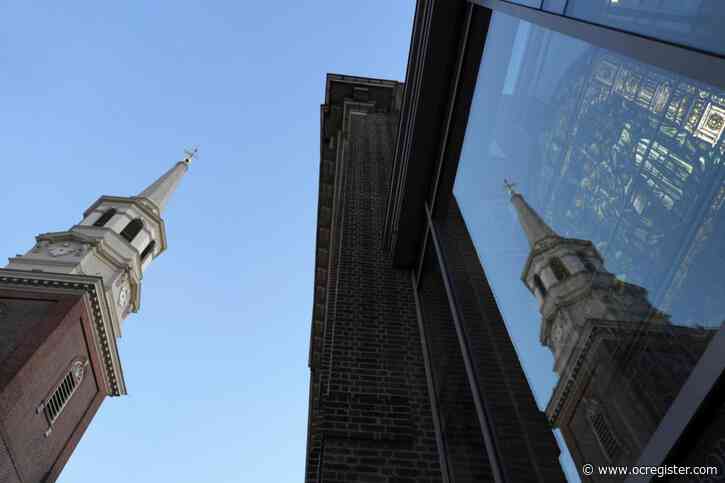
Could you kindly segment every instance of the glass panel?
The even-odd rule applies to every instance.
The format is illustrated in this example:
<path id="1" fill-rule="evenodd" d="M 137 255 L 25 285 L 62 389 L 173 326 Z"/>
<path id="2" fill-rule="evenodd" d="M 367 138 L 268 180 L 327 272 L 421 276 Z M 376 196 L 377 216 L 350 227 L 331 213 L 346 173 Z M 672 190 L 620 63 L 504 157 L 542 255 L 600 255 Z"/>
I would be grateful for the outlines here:
<path id="1" fill-rule="evenodd" d="M 442 434 L 445 444 L 451 481 L 456 483 L 486 481 L 493 481 L 479 422 L 470 387 L 445 288 L 434 252 L 429 241 L 419 287 L 419 294 L 424 326 L 424 335 L 426 339 L 433 373 L 434 389 L 437 401 Z"/>
<path id="2" fill-rule="evenodd" d="M 725 264 L 725 220 L 720 211 L 725 201 L 724 153 L 725 95 L 716 89 L 497 12 L 489 29 L 454 192 L 538 403 L 566 441 L 576 464 L 634 463 L 717 328 L 725 318 L 725 279 L 719 274 Z M 602 438 L 590 421 L 606 421 L 613 438 Z M 509 195 L 503 188 L 505 177 L 516 182 Z M 615 440 L 620 450 L 611 452 Z"/>
<path id="3" fill-rule="evenodd" d="M 721 0 L 569 0 L 566 10 L 566 15 L 664 40 L 691 46 L 712 52 L 725 53 L 725 31 L 721 28 L 725 21 L 725 3 Z"/>
<path id="4" fill-rule="evenodd" d="M 487 419 L 493 432 L 497 437 L 500 465 L 508 481 L 544 481 L 552 483 L 564 481 L 562 470 L 557 459 L 559 451 L 552 432 L 536 404 L 503 320 L 495 302 L 494 297 L 455 199 L 450 199 L 445 209 L 439 205 L 440 213 L 446 212 L 446 216 L 436 221 L 436 226 L 459 313 L 458 314 L 482 402 L 486 409 Z"/>
<path id="5" fill-rule="evenodd" d="M 536 8 L 540 8 L 541 6 L 541 1 L 543 0 L 506 0 L 508 1 L 522 5 Z"/>
<path id="6" fill-rule="evenodd" d="M 544 10 L 559 14 L 563 14 L 568 0 L 544 0 L 543 5 Z"/>

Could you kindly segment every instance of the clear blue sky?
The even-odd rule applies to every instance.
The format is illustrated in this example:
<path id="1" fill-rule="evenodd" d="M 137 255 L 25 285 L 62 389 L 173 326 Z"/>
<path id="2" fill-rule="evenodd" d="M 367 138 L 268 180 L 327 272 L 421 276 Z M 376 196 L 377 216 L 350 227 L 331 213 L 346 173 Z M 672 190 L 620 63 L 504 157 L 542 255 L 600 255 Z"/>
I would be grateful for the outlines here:
<path id="1" fill-rule="evenodd" d="M 29 250 L 37 233 L 66 230 L 80 220 L 82 212 L 101 194 L 134 195 L 181 158 L 183 147 L 199 144 L 201 157 L 193 165 L 165 213 L 170 248 L 145 272 L 141 311 L 127 319 L 120 345 L 129 396 L 106 400 L 61 476 L 60 483 L 121 482 L 300 482 L 304 476 L 308 391 L 307 355 L 313 287 L 313 263 L 319 157 L 319 106 L 323 100 L 325 73 L 332 72 L 403 80 L 414 5 L 413 0 L 273 2 L 237 1 L 72 2 L 34 2 L 10 0 L 0 6 L 3 28 L 0 34 L 0 144 L 2 151 L 0 204 L 3 222 L 0 256 L 7 257 Z"/>

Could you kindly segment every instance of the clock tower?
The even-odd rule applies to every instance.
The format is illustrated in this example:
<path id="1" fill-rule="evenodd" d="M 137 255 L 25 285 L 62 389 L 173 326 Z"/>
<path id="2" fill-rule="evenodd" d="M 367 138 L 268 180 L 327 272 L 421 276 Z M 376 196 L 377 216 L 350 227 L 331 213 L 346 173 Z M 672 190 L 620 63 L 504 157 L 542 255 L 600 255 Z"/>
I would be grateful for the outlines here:
<path id="1" fill-rule="evenodd" d="M 560 376 L 545 411 L 551 425 L 560 429 L 577 467 L 580 471 L 583 465 L 633 465 L 679 391 L 713 334 L 713 330 L 675 325 L 670 320 L 670 316 L 660 311 L 649 302 L 647 289 L 621 281 L 606 269 L 605 260 L 591 241 L 562 237 L 546 224 L 520 193 L 515 192 L 511 184 L 507 183 L 512 203 L 531 249 L 520 279 L 537 300 L 541 316 L 540 341 L 554 356 L 554 371 Z M 599 481 L 599 475 L 581 475 L 584 481 Z"/>
<path id="2" fill-rule="evenodd" d="M 47 483 L 55 481 L 104 398 L 127 394 L 116 339 L 121 336 L 124 321 L 130 313 L 140 310 L 142 277 L 148 265 L 168 247 L 162 211 L 187 170 L 196 151 L 192 151 L 138 195 L 129 197 L 102 196 L 86 210 L 81 221 L 66 231 L 40 234 L 34 246 L 24 254 L 11 258 L 8 265 L 0 271 L 0 481 L 11 483 Z"/>

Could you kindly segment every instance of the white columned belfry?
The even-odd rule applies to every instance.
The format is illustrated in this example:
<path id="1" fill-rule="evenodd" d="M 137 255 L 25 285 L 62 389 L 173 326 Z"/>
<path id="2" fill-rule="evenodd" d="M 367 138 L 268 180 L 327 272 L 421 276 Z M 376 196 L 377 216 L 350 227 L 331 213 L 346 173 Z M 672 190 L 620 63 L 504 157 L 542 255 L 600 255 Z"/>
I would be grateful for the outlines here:
<path id="1" fill-rule="evenodd" d="M 103 195 L 85 211 L 81 221 L 66 231 L 40 234 L 36 238 L 36 244 L 27 253 L 10 258 L 7 269 L 58 274 L 96 276 L 101 283 L 105 302 L 107 322 L 114 338 L 121 336 L 122 322 L 132 312 L 136 312 L 140 309 L 142 275 L 149 263 L 167 249 L 166 231 L 162 215 L 169 200 L 178 187 L 196 154 L 195 150 L 186 152 L 186 156 L 136 196 L 124 197 Z M 125 393 L 122 378 L 117 393 Z M 118 356 L 114 353 L 114 358 L 118 363 Z"/>
<path id="2" fill-rule="evenodd" d="M 512 182 L 504 181 L 523 231 L 529 241 L 530 251 L 521 277 L 523 282 L 537 298 L 542 317 L 540 335 L 541 343 L 550 348 L 555 358 L 555 371 L 561 375 L 566 372 L 571 355 L 584 334 L 589 330 L 589 320 L 642 321 L 657 311 L 648 303 L 646 290 L 635 285 L 622 283 L 606 270 L 602 257 L 591 241 L 564 237 L 555 232 L 528 203 L 522 195 L 514 190 Z M 628 304 L 615 303 L 612 294 L 618 294 L 627 292 Z"/>

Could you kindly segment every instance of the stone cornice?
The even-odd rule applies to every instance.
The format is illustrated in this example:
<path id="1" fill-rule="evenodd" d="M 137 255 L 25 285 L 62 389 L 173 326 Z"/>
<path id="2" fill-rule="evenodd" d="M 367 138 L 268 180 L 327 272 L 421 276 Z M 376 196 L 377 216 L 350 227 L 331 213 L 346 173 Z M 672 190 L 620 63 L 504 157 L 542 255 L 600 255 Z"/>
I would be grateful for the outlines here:
<path id="1" fill-rule="evenodd" d="M 83 225 L 76 225 L 70 231 L 46 233 L 36 236 L 36 243 L 48 242 L 73 241 L 81 242 L 93 248 L 95 256 L 101 261 L 117 270 L 122 270 L 128 273 L 130 286 L 133 294 L 131 298 L 131 311 L 136 313 L 140 307 L 142 270 L 140 264 L 140 255 L 119 234 L 106 227 L 95 227 Z M 71 261 L 63 261 L 44 258 L 40 263 L 47 266 L 56 266 L 71 269 L 78 268 L 80 274 L 85 276 L 77 260 Z M 16 265 L 27 265 L 29 270 L 40 261 L 30 257 L 21 256 L 10 258 L 10 262 Z M 110 311 L 112 332 L 114 337 L 121 337 L 121 323 L 115 311 Z M 104 239 L 108 234 L 124 246 L 128 245 L 128 254 L 122 253 L 114 247 L 114 243 Z M 85 233 L 87 231 L 97 231 L 103 234 L 103 238 L 97 238 Z"/>
<path id="2" fill-rule="evenodd" d="M 576 387 L 583 382 L 582 371 L 587 365 L 588 357 L 595 345 L 605 338 L 607 334 L 613 335 L 617 333 L 644 333 L 668 337 L 668 331 L 686 329 L 692 329 L 688 327 L 674 326 L 668 324 L 641 322 L 647 324 L 645 327 L 632 321 L 617 321 L 598 319 L 587 320 L 587 326 L 581 337 L 576 350 L 571 356 L 567 371 L 559 380 L 546 407 L 546 415 L 550 422 L 556 427 L 560 416 L 570 402 L 570 396 Z"/>
<path id="3" fill-rule="evenodd" d="M 71 274 L 64 274 L 7 269 L 0 269 L 0 287 L 12 289 L 32 289 L 48 292 L 61 292 L 84 293 L 87 297 L 88 303 L 93 319 L 92 325 L 95 345 L 102 357 L 104 371 L 103 376 L 110 396 L 117 396 L 126 394 L 126 388 L 115 338 L 113 334 L 111 315 L 112 311 L 108 308 L 102 278 L 94 276 Z"/>

